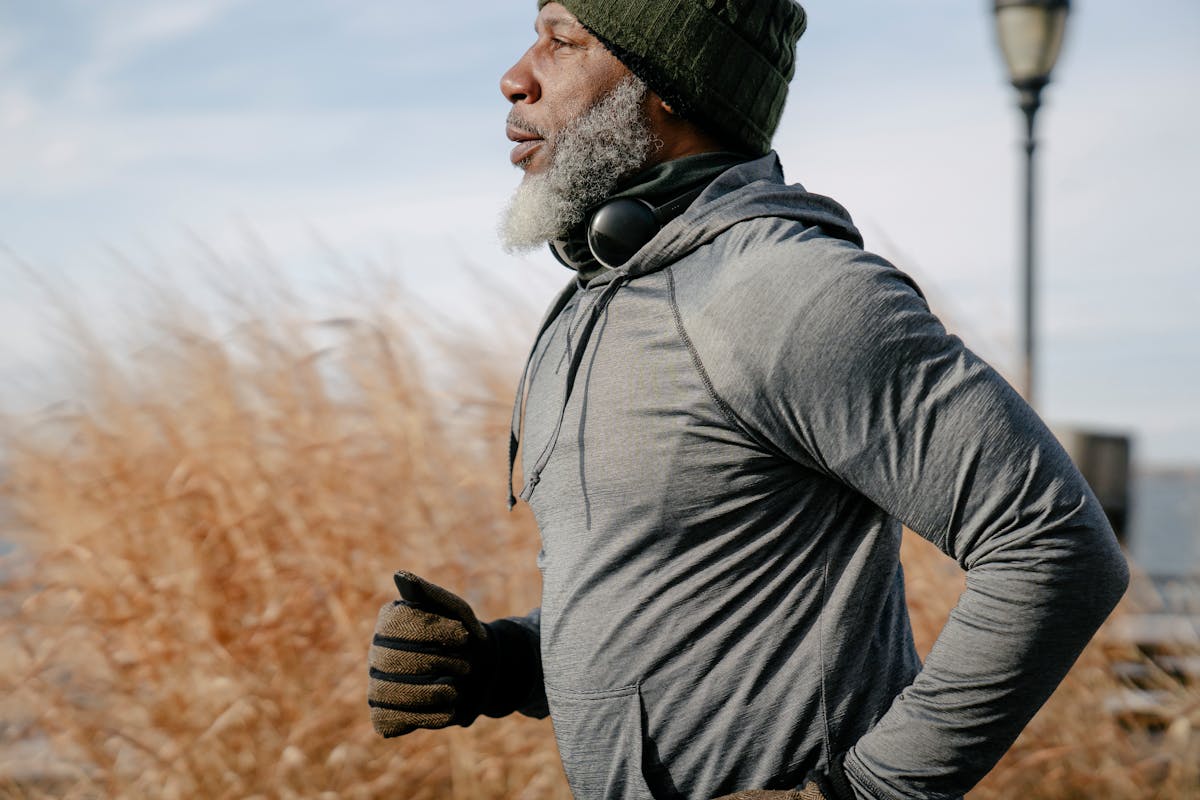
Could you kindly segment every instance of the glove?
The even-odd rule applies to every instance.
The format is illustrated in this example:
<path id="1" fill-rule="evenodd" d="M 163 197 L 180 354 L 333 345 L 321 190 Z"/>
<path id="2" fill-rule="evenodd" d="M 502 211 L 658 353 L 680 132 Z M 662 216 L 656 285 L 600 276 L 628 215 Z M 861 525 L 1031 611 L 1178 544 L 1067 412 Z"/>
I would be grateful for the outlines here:
<path id="1" fill-rule="evenodd" d="M 721 797 L 715 800 L 854 800 L 855 794 L 846 777 L 843 764 L 845 755 L 841 754 L 833 758 L 824 774 L 817 776 L 816 782 L 807 782 L 801 790 L 745 790 Z"/>
<path id="2" fill-rule="evenodd" d="M 402 598 L 381 607 L 368 657 L 369 671 L 368 703 L 375 731 L 387 739 L 421 729 L 439 729 L 454 725 L 469 726 L 481 713 L 498 718 L 529 704 L 533 690 L 543 688 L 536 638 L 515 623 L 504 619 L 488 624 L 480 623 L 468 603 L 455 595 L 411 573 L 400 571 L 393 577 Z"/>
<path id="3" fill-rule="evenodd" d="M 801 790 L 745 790 L 721 797 L 715 800 L 826 800 L 825 796 L 820 791 L 815 784 L 809 783 Z"/>
<path id="4" fill-rule="evenodd" d="M 804 789 L 797 789 L 790 792 L 780 792 L 774 789 L 747 789 L 742 792 L 721 795 L 717 800 L 826 800 L 826 796 L 810 782 Z"/>

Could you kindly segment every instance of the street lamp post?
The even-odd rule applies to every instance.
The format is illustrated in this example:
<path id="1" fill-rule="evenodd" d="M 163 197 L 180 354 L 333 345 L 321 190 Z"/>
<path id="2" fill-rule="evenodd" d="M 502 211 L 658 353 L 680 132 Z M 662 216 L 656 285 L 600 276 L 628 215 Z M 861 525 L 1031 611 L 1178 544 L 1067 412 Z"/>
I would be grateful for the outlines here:
<path id="1" fill-rule="evenodd" d="M 1019 105 L 1026 118 L 1026 189 L 1025 204 L 1023 294 L 1023 343 L 1022 387 L 1027 401 L 1032 405 L 1035 397 L 1034 384 L 1035 363 L 1034 192 L 1035 117 L 1041 103 L 1041 92 L 1047 84 L 1061 49 L 1070 0 L 995 0 L 994 8 L 1000 45 L 1012 85 L 1019 91 Z"/>

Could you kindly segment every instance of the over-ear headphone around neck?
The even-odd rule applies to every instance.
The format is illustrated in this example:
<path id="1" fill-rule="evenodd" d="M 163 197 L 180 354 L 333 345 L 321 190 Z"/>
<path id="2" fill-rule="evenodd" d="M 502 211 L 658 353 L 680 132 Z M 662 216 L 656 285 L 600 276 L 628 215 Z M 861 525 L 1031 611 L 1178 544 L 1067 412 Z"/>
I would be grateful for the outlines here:
<path id="1" fill-rule="evenodd" d="M 644 200 L 636 198 L 620 198 L 608 201 L 591 213 L 587 228 L 587 244 L 594 258 L 603 266 L 609 269 L 616 269 L 623 266 L 669 222 L 684 212 L 707 186 L 702 184 L 659 206 L 655 206 Z"/>

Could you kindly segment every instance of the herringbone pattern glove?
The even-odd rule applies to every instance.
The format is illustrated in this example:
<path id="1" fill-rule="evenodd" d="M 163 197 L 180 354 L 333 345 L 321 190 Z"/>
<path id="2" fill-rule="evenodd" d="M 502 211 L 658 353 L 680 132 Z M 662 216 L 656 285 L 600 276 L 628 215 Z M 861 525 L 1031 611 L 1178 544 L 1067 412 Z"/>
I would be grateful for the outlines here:
<path id="1" fill-rule="evenodd" d="M 408 572 L 396 572 L 395 582 L 402 598 L 381 607 L 368 657 L 369 669 L 368 701 L 375 730 L 384 737 L 399 736 L 421 728 L 443 728 L 453 724 L 468 725 L 482 712 L 484 682 L 494 653 L 486 626 L 480 623 L 467 603 L 455 595 Z"/>
<path id="2" fill-rule="evenodd" d="M 800 790 L 745 790 L 721 797 L 715 800 L 854 800 L 855 794 L 846 776 L 844 766 L 845 752 L 834 757 L 823 772 L 816 776 L 816 781 L 810 781 Z"/>
<path id="3" fill-rule="evenodd" d="M 827 800 L 815 784 L 810 783 L 800 790 L 745 790 L 721 797 L 715 800 Z"/>

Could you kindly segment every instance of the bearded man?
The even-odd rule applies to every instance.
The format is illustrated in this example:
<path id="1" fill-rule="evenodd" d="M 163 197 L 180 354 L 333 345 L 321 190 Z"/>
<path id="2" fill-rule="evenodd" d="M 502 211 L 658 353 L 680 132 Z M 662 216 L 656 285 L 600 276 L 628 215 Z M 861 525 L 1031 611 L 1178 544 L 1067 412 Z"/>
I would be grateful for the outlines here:
<path id="1" fill-rule="evenodd" d="M 384 737 L 513 713 L 551 717 L 570 787 L 578 798 L 956 798 L 991 769 L 1063 676 L 1126 588 L 1128 570 L 1099 504 L 1052 434 L 1000 376 L 944 330 L 909 277 L 863 247 L 861 236 L 839 204 L 786 183 L 772 142 L 807 16 L 790 0 L 540 0 L 535 43 L 503 77 L 513 162 L 526 173 L 502 225 L 509 248 L 549 247 L 574 273 L 538 332 L 518 397 L 511 444 L 514 458 L 524 419 L 521 498 L 531 504 L 542 536 L 543 607 L 529 615 L 481 624 L 464 600 L 405 571 L 395 575 L 402 599 L 382 608 L 369 658 L 371 719 Z M 935 543 L 967 571 L 966 589 L 923 667 L 914 652 L 898 555 L 902 523 Z"/>

